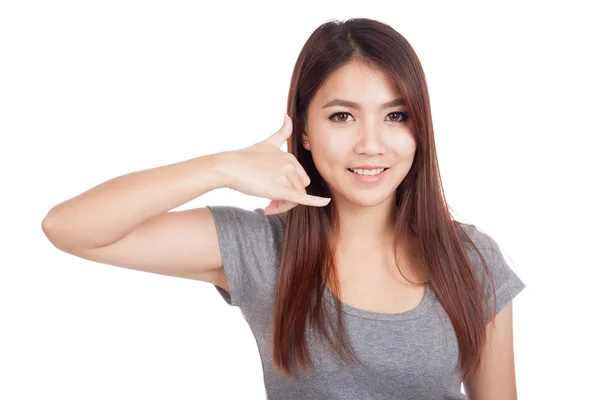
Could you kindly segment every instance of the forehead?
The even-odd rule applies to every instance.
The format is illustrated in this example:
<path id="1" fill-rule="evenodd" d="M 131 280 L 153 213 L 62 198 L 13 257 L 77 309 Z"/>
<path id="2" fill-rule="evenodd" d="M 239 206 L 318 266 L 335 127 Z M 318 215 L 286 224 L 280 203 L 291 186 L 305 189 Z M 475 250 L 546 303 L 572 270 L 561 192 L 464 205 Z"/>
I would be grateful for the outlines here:
<path id="1" fill-rule="evenodd" d="M 335 98 L 353 101 L 365 106 L 374 106 L 378 107 L 382 104 L 394 98 L 400 97 L 401 94 L 395 82 L 391 79 L 389 75 L 383 71 L 367 65 L 355 61 L 341 67 L 328 76 L 313 98 L 313 104 L 323 104 Z"/>

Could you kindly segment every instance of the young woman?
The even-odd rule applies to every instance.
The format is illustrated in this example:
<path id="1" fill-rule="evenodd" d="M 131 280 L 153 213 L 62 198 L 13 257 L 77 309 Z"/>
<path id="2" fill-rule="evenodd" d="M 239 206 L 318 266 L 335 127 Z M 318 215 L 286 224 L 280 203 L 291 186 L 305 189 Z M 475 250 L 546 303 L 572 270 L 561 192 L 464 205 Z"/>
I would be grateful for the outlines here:
<path id="1" fill-rule="evenodd" d="M 114 178 L 52 208 L 42 223 L 44 231 L 55 247 L 82 258 L 116 266 L 212 283 L 229 305 L 240 307 L 256 338 L 262 360 L 267 397 L 274 399 L 462 399 L 461 382 L 469 399 L 516 399 L 512 328 L 512 299 L 526 286 L 506 263 L 496 242 L 474 226 L 453 220 L 444 198 L 438 168 L 426 80 L 418 58 L 406 39 L 385 23 L 367 19 L 328 22 L 317 28 L 303 48 L 293 71 L 285 119 L 280 130 L 259 143 L 246 148 L 213 154 Z M 171 210 L 211 190 L 224 187 L 273 200 L 266 209 L 247 210 L 223 205 L 175 212 Z M 287 141 L 288 153 L 279 149 Z"/>

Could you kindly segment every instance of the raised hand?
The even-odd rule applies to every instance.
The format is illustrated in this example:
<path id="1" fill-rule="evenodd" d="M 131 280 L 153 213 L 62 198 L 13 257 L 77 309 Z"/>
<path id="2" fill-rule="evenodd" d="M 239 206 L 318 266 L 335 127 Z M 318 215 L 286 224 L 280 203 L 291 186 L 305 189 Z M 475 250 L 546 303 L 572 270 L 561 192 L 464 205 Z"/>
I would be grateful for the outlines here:
<path id="1" fill-rule="evenodd" d="M 281 213 L 291 209 L 299 204 L 318 207 L 328 205 L 330 198 L 308 195 L 305 188 L 311 183 L 307 174 L 293 154 L 282 151 L 281 147 L 292 134 L 292 121 L 286 113 L 282 128 L 264 140 L 246 148 L 230 152 L 229 161 L 225 167 L 230 183 L 229 187 L 235 190 L 249 195 L 271 199 L 271 203 L 265 210 L 265 214 L 272 214 Z"/>

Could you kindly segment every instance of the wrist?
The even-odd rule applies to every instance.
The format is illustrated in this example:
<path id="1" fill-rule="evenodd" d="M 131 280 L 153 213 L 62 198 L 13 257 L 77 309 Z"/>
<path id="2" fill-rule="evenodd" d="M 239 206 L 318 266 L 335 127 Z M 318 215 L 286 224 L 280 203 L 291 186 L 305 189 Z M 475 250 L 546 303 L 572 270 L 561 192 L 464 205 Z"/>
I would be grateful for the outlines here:
<path id="1" fill-rule="evenodd" d="M 236 165 L 236 155 L 235 151 L 225 151 L 223 152 L 215 153 L 208 156 L 210 158 L 208 161 L 211 167 L 210 169 L 218 183 L 219 187 L 235 190 L 235 175 L 232 166 Z"/>

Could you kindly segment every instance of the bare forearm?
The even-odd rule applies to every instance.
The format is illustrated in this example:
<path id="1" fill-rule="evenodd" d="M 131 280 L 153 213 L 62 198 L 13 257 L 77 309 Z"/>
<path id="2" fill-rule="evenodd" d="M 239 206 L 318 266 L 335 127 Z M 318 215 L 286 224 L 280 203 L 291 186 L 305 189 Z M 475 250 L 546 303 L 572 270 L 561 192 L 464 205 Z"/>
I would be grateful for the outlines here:
<path id="1" fill-rule="evenodd" d="M 228 153 L 217 153 L 172 164 L 130 173 L 111 179 L 53 207 L 48 213 L 42 224 L 43 230 L 55 246 L 69 248 L 95 248 L 107 245 L 121 239 L 138 225 L 155 216 L 171 210 L 192 200 L 214 189 L 227 186 L 227 178 L 220 168 Z"/>

